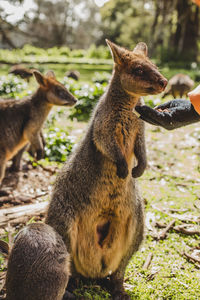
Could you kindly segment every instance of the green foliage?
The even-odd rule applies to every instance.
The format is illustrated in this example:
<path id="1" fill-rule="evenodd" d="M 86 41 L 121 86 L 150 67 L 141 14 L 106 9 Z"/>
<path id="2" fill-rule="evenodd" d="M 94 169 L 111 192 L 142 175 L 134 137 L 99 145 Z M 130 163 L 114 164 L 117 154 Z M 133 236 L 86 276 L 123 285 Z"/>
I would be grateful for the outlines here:
<path id="1" fill-rule="evenodd" d="M 45 131 L 44 136 L 46 144 L 45 145 L 45 159 L 49 161 L 62 162 L 66 161 L 67 157 L 71 152 L 74 144 L 73 139 L 73 137 L 70 137 L 68 132 L 59 127 L 58 129 L 57 124 L 60 119 L 61 119 L 64 113 L 64 111 L 61 107 L 57 112 L 52 112 L 48 118 L 45 125 L 46 130 Z"/>
<path id="2" fill-rule="evenodd" d="M 102 73 L 98 72 L 95 72 L 93 77 L 92 80 L 94 83 L 98 83 L 102 84 L 104 83 L 108 83 L 108 81 L 109 81 L 111 77 L 111 73 L 105 72 L 100 72 Z"/>
<path id="3" fill-rule="evenodd" d="M 23 48 L 19 49 L 10 50 L 6 49 L 0 49 L 0 60 L 3 62 L 7 62 L 15 64 L 16 63 L 24 63 L 22 62 L 31 63 L 40 63 L 38 62 L 46 63 L 55 61 L 61 63 L 74 62 L 83 62 L 87 63 L 88 62 L 92 63 L 98 59 L 102 59 L 106 63 L 107 60 L 111 58 L 109 51 L 107 46 L 102 46 L 96 47 L 95 45 L 91 45 L 87 50 L 81 49 L 75 49 L 71 50 L 67 47 L 54 47 L 46 49 L 35 47 L 27 44 Z"/>
<path id="4" fill-rule="evenodd" d="M 108 47 L 106 47 L 102 46 L 102 45 L 98 47 L 94 44 L 92 44 L 87 51 L 86 56 L 86 57 L 91 58 L 97 58 L 110 59 L 111 57 L 110 51 L 109 51 Z"/>
<path id="5" fill-rule="evenodd" d="M 53 127 L 49 128 L 47 133 L 44 133 L 44 137 L 46 142 L 45 149 L 45 154 L 46 158 L 50 161 L 62 162 L 66 161 L 67 156 L 71 153 L 74 144 L 69 137 L 69 136 L 68 132 L 63 130 L 59 128 L 58 128 Z"/>
<path id="6" fill-rule="evenodd" d="M 6 76 L 0 76 L 0 96 L 7 97 L 12 97 L 12 98 L 17 94 L 15 93 L 19 93 L 26 89 L 27 85 L 25 81 L 18 78 L 14 76 L 10 75 Z"/>
<path id="7" fill-rule="evenodd" d="M 79 101 L 78 102 L 70 111 L 69 117 L 72 121 L 75 117 L 78 121 L 87 121 L 89 118 L 93 109 L 97 102 L 104 92 L 105 91 L 106 83 L 102 84 L 96 83 L 87 83 L 80 85 L 80 83 L 74 83 L 74 80 L 70 80 L 67 78 L 65 78 L 64 82 L 63 82 L 68 89 L 75 95 Z"/>

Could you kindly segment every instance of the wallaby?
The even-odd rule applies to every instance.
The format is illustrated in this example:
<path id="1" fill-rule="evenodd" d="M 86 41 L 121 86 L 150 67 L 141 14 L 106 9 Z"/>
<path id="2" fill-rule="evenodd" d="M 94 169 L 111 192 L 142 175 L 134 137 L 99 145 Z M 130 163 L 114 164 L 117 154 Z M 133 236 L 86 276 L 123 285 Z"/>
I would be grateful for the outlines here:
<path id="1" fill-rule="evenodd" d="M 32 157 L 35 157 L 36 155 L 34 147 L 31 147 L 31 145 L 27 145 L 19 151 L 12 159 L 12 164 L 9 169 L 11 171 L 18 172 L 20 169 L 21 162 L 22 156 L 24 151 L 27 150 Z M 40 133 L 42 143 L 42 147 L 44 150 L 45 144 L 45 140 L 42 131 Z M 2 101 L 11 100 L 15 100 L 13 99 L 6 99 L 0 98 L 0 102 Z M 15 101 L 20 101 L 18 100 L 17 100 Z"/>
<path id="2" fill-rule="evenodd" d="M 80 72 L 76 70 L 69 70 L 68 73 L 67 71 L 65 75 L 68 77 L 73 79 L 77 81 L 80 79 Z"/>
<path id="3" fill-rule="evenodd" d="M 191 90 L 194 85 L 194 81 L 187 75 L 179 73 L 179 74 L 174 75 L 169 81 L 167 86 L 162 97 L 163 98 L 167 97 L 166 96 L 171 94 L 174 98 L 175 99 L 178 97 L 182 98 L 184 95 L 187 96 L 187 93 Z"/>
<path id="4" fill-rule="evenodd" d="M 30 79 L 33 75 L 34 69 L 30 69 L 23 67 L 25 66 L 19 65 L 16 65 L 12 66 L 9 72 L 11 74 L 15 74 L 13 75 L 19 76 L 23 79 L 26 79 L 28 83 Z"/>
<path id="5" fill-rule="evenodd" d="M 135 177 L 141 176 L 146 166 L 146 155 L 144 137 L 144 123 L 133 112 L 134 107 L 141 102 L 140 96 L 162 92 L 168 81 L 160 74 L 157 68 L 147 57 L 147 47 L 145 43 L 140 43 L 135 47 L 134 51 L 130 51 L 107 40 L 115 63 L 113 73 L 106 92 L 101 98 L 98 103 L 85 136 L 62 169 L 57 177 L 47 214 L 45 222 L 53 227 L 62 237 L 71 256 L 72 264 L 72 284 L 80 276 L 96 279 L 102 279 L 102 284 L 106 286 L 114 299 L 130 299 L 123 286 L 123 281 L 125 269 L 132 255 L 138 248 L 143 238 L 143 204 L 138 192 Z M 135 166 L 135 157 L 137 161 L 137 166 Z"/>
<path id="6" fill-rule="evenodd" d="M 12 100 L 0 101 L 0 184 L 4 176 L 6 164 L 6 162 L 11 159 L 29 142 L 37 154 L 36 155 L 37 159 L 41 159 L 43 156 L 43 146 L 41 136 L 40 134 L 41 128 L 53 105 L 66 106 L 71 106 L 76 103 L 76 99 L 62 84 L 57 81 L 53 72 L 49 70 L 45 76 L 37 71 L 32 72 L 40 86 L 33 95 L 20 101 Z"/>
<path id="7" fill-rule="evenodd" d="M 33 223 L 23 228 L 17 235 L 13 246 L 11 250 L 5 248 L 5 242 L 3 245 L 4 254 L 8 250 L 8 264 L 6 278 L 6 300 L 60 300 L 66 298 L 63 298 L 70 274 L 70 259 L 65 245 L 62 239 L 57 232 L 54 231 L 52 227 L 42 223 Z M 2 241 L 0 241 L 0 250 L 1 246 Z"/>

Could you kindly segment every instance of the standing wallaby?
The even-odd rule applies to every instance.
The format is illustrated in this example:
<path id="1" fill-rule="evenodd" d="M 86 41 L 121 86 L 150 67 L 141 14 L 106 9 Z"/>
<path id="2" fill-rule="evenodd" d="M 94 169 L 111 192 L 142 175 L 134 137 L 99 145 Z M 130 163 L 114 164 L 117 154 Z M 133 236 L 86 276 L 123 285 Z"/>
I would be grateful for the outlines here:
<path id="1" fill-rule="evenodd" d="M 46 76 L 43 76 L 39 71 L 34 71 L 33 73 L 39 85 L 39 87 L 33 95 L 20 101 L 13 100 L 1 101 L 0 104 L 0 184 L 4 176 L 6 164 L 6 162 L 14 157 L 22 148 L 29 143 L 36 153 L 37 160 L 43 158 L 43 145 L 40 132 L 41 132 L 41 128 L 53 105 L 66 106 L 71 106 L 75 104 L 76 100 L 72 94 L 60 83 L 55 78 L 55 74 L 51 71 L 47 72 Z"/>
<path id="2" fill-rule="evenodd" d="M 6 277 L 6 300 L 61 300 L 63 298 L 70 274 L 69 257 L 65 244 L 59 234 L 46 224 L 38 223 L 33 223 L 23 228 L 18 234 L 15 239 L 15 242 L 9 255 L 7 272 Z"/>
<path id="3" fill-rule="evenodd" d="M 169 81 L 162 98 L 164 98 L 168 95 L 172 94 L 175 100 L 178 97 L 182 98 L 184 95 L 187 96 L 187 93 L 191 90 L 194 85 L 194 81 L 187 75 L 179 73 L 179 74 L 174 75 Z"/>
<path id="4" fill-rule="evenodd" d="M 146 156 L 144 136 L 144 123 L 133 112 L 134 107 L 140 103 L 140 95 L 156 94 L 162 92 L 168 81 L 160 74 L 156 67 L 147 57 L 147 46 L 143 43 L 139 43 L 132 52 L 107 40 L 115 63 L 113 73 L 107 90 L 98 103 L 85 136 L 58 175 L 47 214 L 46 223 L 52 226 L 62 237 L 71 256 L 72 264 L 72 282 L 80 276 L 96 279 L 102 279 L 102 285 L 106 286 L 114 299 L 130 299 L 123 286 L 123 281 L 125 269 L 132 255 L 138 248 L 143 238 L 143 204 L 138 192 L 135 177 L 141 176 L 146 166 Z M 137 161 L 137 166 L 135 166 L 135 157 Z"/>

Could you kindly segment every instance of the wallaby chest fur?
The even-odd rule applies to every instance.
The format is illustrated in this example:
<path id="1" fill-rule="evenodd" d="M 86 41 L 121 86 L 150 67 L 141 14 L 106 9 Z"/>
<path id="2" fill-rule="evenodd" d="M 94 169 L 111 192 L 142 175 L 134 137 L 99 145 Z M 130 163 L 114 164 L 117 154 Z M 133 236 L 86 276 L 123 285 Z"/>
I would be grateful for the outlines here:
<path id="1" fill-rule="evenodd" d="M 8 264 L 8 268 L 6 278 L 6 282 L 7 300 L 61 300 L 64 295 L 70 273 L 69 268 L 69 255 L 62 239 L 48 224 L 36 223 L 27 226 L 21 230 L 17 236 L 9 257 Z"/>
<path id="2" fill-rule="evenodd" d="M 144 136 L 144 123 L 134 115 L 132 111 L 136 104 L 140 104 L 140 96 L 161 91 L 166 84 L 166 81 L 153 65 L 145 57 L 142 50 L 135 53 L 119 47 L 109 41 L 109 45 L 112 49 L 115 62 L 115 66 L 112 77 L 106 92 L 97 105 L 85 136 L 62 169 L 57 178 L 47 214 L 46 222 L 54 228 L 63 238 L 71 255 L 72 263 L 72 275 L 80 274 L 85 277 L 92 278 L 104 278 L 110 275 L 115 279 L 123 281 L 124 271 L 132 254 L 137 250 L 142 240 L 144 224 L 143 217 L 143 204 L 138 192 L 137 183 L 134 177 L 141 176 L 146 166 L 146 154 Z M 137 62 L 141 68 L 147 69 L 149 76 L 135 76 L 132 69 L 138 68 Z M 118 290 L 123 293 L 122 282 L 116 284 Z M 144 48 L 142 43 L 138 48 Z M 141 65 L 144 60 L 144 66 Z"/>

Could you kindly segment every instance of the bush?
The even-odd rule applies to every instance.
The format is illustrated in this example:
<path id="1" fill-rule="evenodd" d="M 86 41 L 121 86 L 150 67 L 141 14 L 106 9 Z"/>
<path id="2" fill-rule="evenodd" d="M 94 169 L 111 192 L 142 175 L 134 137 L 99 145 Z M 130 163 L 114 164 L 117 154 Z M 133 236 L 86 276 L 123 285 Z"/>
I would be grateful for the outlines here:
<path id="1" fill-rule="evenodd" d="M 96 48 L 95 44 L 92 44 L 87 51 L 86 57 L 91 58 L 95 58 L 110 59 L 111 57 L 110 51 L 109 51 L 108 47 L 101 46 L 97 47 Z"/>
<path id="2" fill-rule="evenodd" d="M 108 81 L 109 81 L 111 77 L 111 73 L 106 72 L 98 73 L 100 72 L 95 72 L 94 77 L 93 76 L 92 80 L 94 83 L 98 83 L 102 84 L 104 83 L 108 83 Z"/>
<path id="3" fill-rule="evenodd" d="M 74 107 L 70 109 L 69 117 L 72 121 L 75 117 L 78 121 L 86 121 L 88 120 L 93 109 L 97 102 L 104 92 L 105 90 L 106 84 L 92 83 L 88 84 L 90 83 L 85 84 L 75 83 L 74 80 L 65 77 L 63 82 L 66 87 L 72 92 L 79 101 L 78 102 Z"/>
<path id="4" fill-rule="evenodd" d="M 20 93 L 21 92 L 27 88 L 27 84 L 25 81 L 18 79 L 18 78 L 11 75 L 7 75 L 9 76 L 0 76 L 0 96 L 6 96 L 14 98 L 12 97 L 14 97 L 16 93 Z"/>
<path id="5" fill-rule="evenodd" d="M 50 128 L 47 133 L 43 134 L 46 142 L 45 149 L 45 154 L 46 158 L 50 161 L 62 162 L 66 161 L 67 156 L 71 153 L 74 144 L 68 136 L 68 132 L 58 128 Z"/>

